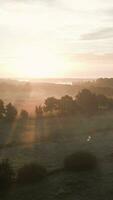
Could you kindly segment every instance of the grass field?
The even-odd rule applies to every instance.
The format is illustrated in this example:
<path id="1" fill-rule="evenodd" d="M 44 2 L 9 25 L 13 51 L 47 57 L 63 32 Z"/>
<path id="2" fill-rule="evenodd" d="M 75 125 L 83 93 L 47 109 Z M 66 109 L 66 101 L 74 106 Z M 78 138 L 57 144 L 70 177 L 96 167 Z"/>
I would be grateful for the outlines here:
<path id="1" fill-rule="evenodd" d="M 18 121 L 14 124 L 12 128 L 10 129 L 6 126 L 7 134 L 1 134 L 0 144 L 0 159 L 5 158 L 9 158 L 13 164 L 16 169 L 26 163 L 33 161 L 38 162 L 43 165 L 49 170 L 57 169 L 63 166 L 63 162 L 65 157 L 70 154 L 79 150 L 86 150 L 94 153 L 99 161 L 100 170 L 93 173 L 86 173 L 72 174 L 60 173 L 47 178 L 46 180 L 37 185 L 28 186 L 26 187 L 24 186 L 9 192 L 8 197 L 3 197 L 8 200 L 12 199 L 20 200 L 29 199 L 27 200 L 37 199 L 41 200 L 46 199 L 72 199 L 76 199 L 80 200 L 85 199 L 102 199 L 109 200 L 113 199 L 113 113 L 106 113 L 103 115 L 88 117 L 80 116 L 61 118 L 47 118 L 40 120 L 36 121 L 33 119 L 28 120 L 27 122 L 22 124 Z M 90 135 L 90 142 L 88 139 Z"/>

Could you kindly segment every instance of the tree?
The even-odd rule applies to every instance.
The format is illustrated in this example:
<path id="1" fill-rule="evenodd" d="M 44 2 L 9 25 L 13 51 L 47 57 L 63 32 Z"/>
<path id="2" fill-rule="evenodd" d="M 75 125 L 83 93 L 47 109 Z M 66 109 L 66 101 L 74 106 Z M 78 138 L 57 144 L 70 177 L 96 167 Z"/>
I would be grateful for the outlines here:
<path id="1" fill-rule="evenodd" d="M 62 97 L 60 101 L 60 108 L 59 108 L 61 112 L 61 113 L 68 114 L 72 114 L 74 111 L 74 102 L 72 97 L 67 95 L 66 95 Z"/>
<path id="2" fill-rule="evenodd" d="M 20 119 L 25 120 L 27 120 L 29 116 L 28 112 L 25 110 L 21 110 L 20 117 Z"/>
<path id="3" fill-rule="evenodd" d="M 37 105 L 35 109 L 36 117 L 37 118 L 41 118 L 43 115 L 43 108 L 41 106 L 37 107 Z"/>
<path id="4" fill-rule="evenodd" d="M 45 102 L 44 111 L 47 112 L 49 111 L 52 112 L 56 110 L 58 110 L 59 106 L 59 100 L 53 97 L 50 97 L 46 99 Z"/>
<path id="5" fill-rule="evenodd" d="M 73 112 L 76 114 L 81 112 L 80 104 L 79 106 L 77 102 L 76 100 L 76 98 L 73 102 Z"/>
<path id="6" fill-rule="evenodd" d="M 113 87 L 113 78 L 100 78 L 96 80 L 96 84 L 97 86 L 106 87 L 111 87 L 109 88 Z"/>
<path id="7" fill-rule="evenodd" d="M 108 98 L 106 96 L 102 95 L 97 95 L 97 99 L 98 107 L 101 111 L 102 110 L 108 109 Z"/>
<path id="8" fill-rule="evenodd" d="M 82 111 L 86 112 L 92 114 L 90 113 L 94 113 L 97 112 L 98 108 L 98 105 L 96 95 L 91 92 L 87 89 L 83 89 L 81 92 L 80 91 L 76 97 L 76 100 L 79 106 L 81 107 Z"/>
<path id="9" fill-rule="evenodd" d="M 10 121 L 10 122 L 14 121 L 17 115 L 17 111 L 15 107 L 10 103 L 6 106 L 6 114 L 5 112 L 6 116 L 6 120 Z"/>
<path id="10" fill-rule="evenodd" d="M 4 105 L 4 102 L 0 99 L 0 119 L 1 121 L 4 117 L 5 111 Z"/>

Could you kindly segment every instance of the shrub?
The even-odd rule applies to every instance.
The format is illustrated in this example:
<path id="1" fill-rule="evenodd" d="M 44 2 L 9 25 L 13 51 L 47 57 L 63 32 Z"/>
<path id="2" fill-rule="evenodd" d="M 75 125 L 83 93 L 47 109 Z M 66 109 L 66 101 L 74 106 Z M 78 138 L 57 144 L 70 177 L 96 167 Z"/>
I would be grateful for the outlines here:
<path id="1" fill-rule="evenodd" d="M 64 163 L 64 167 L 66 170 L 75 171 L 80 171 L 91 170 L 95 169 L 98 165 L 97 159 L 96 156 L 89 152 L 86 152 L 80 151 L 75 153 L 71 155 L 69 155 L 66 159 L 65 157 Z"/>
<path id="2" fill-rule="evenodd" d="M 6 160 L 2 160 L 0 163 L 0 190 L 3 189 L 9 188 L 13 182 L 14 180 L 15 174 L 13 169 L 8 159 L 4 159 Z"/>
<path id="3" fill-rule="evenodd" d="M 37 182 L 43 179 L 47 174 L 47 173 L 46 169 L 42 166 L 38 164 L 34 163 L 29 163 L 31 164 L 27 164 L 20 168 L 17 173 L 17 182 L 21 184 L 24 184 Z"/>
<path id="4" fill-rule="evenodd" d="M 25 110 L 21 110 L 20 117 L 21 120 L 27 120 L 29 117 L 29 115 L 27 111 Z"/>

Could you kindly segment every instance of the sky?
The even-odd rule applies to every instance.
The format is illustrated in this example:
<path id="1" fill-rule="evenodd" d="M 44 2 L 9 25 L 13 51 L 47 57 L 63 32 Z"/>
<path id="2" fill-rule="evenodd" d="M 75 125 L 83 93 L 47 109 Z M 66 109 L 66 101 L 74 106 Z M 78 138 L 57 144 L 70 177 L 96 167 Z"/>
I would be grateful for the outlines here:
<path id="1" fill-rule="evenodd" d="M 61 77 L 84 78 L 113 77 L 113 0 L 41 0 L 0 0 L 0 77 L 5 78 L 57 78 Z"/>

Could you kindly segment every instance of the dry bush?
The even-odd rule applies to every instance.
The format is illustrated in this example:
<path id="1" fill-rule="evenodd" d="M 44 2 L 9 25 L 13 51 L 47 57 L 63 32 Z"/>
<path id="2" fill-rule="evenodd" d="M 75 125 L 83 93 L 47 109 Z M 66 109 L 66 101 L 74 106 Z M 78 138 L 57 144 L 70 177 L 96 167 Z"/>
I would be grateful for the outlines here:
<path id="1" fill-rule="evenodd" d="M 17 173 L 17 182 L 21 184 L 24 184 L 37 182 L 41 180 L 47 175 L 47 171 L 46 168 L 38 164 L 34 163 L 29 163 L 31 164 L 27 164 L 20 168 Z"/>
<path id="2" fill-rule="evenodd" d="M 79 151 L 71 155 L 69 155 L 69 156 L 65 158 L 64 162 L 64 166 L 65 170 L 76 171 L 83 171 L 88 170 L 86 171 L 96 169 L 98 165 L 98 162 L 96 156 L 89 152 L 88 152 Z"/>

